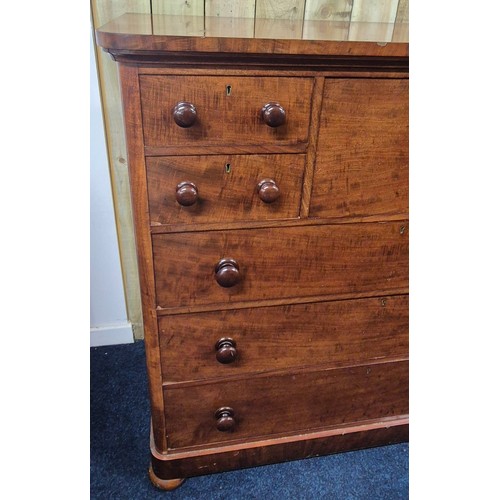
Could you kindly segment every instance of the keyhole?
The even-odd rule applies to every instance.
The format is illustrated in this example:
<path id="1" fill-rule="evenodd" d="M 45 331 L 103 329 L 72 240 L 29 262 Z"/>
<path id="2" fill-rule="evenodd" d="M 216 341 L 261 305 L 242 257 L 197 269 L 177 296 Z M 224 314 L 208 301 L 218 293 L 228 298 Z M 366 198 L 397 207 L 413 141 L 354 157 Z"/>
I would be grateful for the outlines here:
<path id="1" fill-rule="evenodd" d="M 229 96 L 231 95 L 232 88 L 231 85 L 227 85 L 226 88 L 226 95 Z"/>
<path id="2" fill-rule="evenodd" d="M 231 165 L 230 163 L 226 163 L 225 166 L 225 171 L 226 173 L 230 173 L 231 169 Z"/>

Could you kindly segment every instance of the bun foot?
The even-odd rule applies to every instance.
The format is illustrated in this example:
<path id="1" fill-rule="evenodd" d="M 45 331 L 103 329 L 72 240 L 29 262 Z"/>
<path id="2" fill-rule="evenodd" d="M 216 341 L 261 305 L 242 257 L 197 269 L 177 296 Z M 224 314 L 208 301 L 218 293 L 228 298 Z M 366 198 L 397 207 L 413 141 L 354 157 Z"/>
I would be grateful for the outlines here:
<path id="1" fill-rule="evenodd" d="M 162 490 L 170 491 L 175 489 L 182 485 L 186 478 L 172 479 L 161 479 L 157 477 L 153 470 L 150 464 L 149 471 L 149 477 L 153 485 L 158 488 Z"/>

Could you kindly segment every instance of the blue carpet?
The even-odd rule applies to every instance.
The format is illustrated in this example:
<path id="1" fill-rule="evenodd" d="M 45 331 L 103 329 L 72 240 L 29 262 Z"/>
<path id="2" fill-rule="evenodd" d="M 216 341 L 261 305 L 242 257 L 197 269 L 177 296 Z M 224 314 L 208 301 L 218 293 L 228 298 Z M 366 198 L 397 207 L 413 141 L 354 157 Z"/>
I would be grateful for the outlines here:
<path id="1" fill-rule="evenodd" d="M 117 499 L 121 500 L 164 499 L 334 499 L 349 500 L 408 499 L 408 443 L 388 446 L 334 455 L 205 476 L 190 478 L 179 488 L 171 492 L 162 492 L 153 487 L 147 475 L 149 463 L 149 406 L 143 341 L 132 344 L 91 348 L 90 358 L 91 372 L 91 464 L 91 499 Z"/>

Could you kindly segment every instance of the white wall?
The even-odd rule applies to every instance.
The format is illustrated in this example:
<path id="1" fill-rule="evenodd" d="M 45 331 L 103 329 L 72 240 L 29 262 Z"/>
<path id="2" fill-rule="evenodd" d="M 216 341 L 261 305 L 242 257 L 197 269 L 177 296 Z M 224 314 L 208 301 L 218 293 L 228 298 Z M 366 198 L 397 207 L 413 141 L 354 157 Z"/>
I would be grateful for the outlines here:
<path id="1" fill-rule="evenodd" d="M 127 317 L 117 238 L 116 228 L 104 131 L 93 42 L 91 37 L 90 84 L 90 114 L 90 140 L 91 144 L 90 165 L 90 272 L 90 346 L 108 345 L 133 342 L 133 331 Z"/>

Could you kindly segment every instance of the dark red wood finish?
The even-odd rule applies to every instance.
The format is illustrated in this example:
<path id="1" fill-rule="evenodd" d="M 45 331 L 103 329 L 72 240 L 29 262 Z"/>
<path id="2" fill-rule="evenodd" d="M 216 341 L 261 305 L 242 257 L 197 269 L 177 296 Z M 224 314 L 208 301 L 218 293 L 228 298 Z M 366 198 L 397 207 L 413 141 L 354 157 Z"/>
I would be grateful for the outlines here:
<path id="1" fill-rule="evenodd" d="M 202 37 L 195 33 L 178 34 L 179 20 L 165 16 L 126 15 L 97 31 L 97 42 L 119 62 L 139 265 L 152 416 L 150 478 L 160 489 L 176 488 L 186 477 L 408 440 L 408 44 L 323 40 L 334 25 L 303 26 L 311 40 L 274 38 L 266 31 L 269 21 L 256 19 L 251 38 L 240 37 L 245 31 L 225 32 L 225 20 L 210 19 Z M 278 21 L 272 25 L 282 33 L 286 24 Z M 231 25 L 247 27 L 247 20 L 238 20 Z"/>

